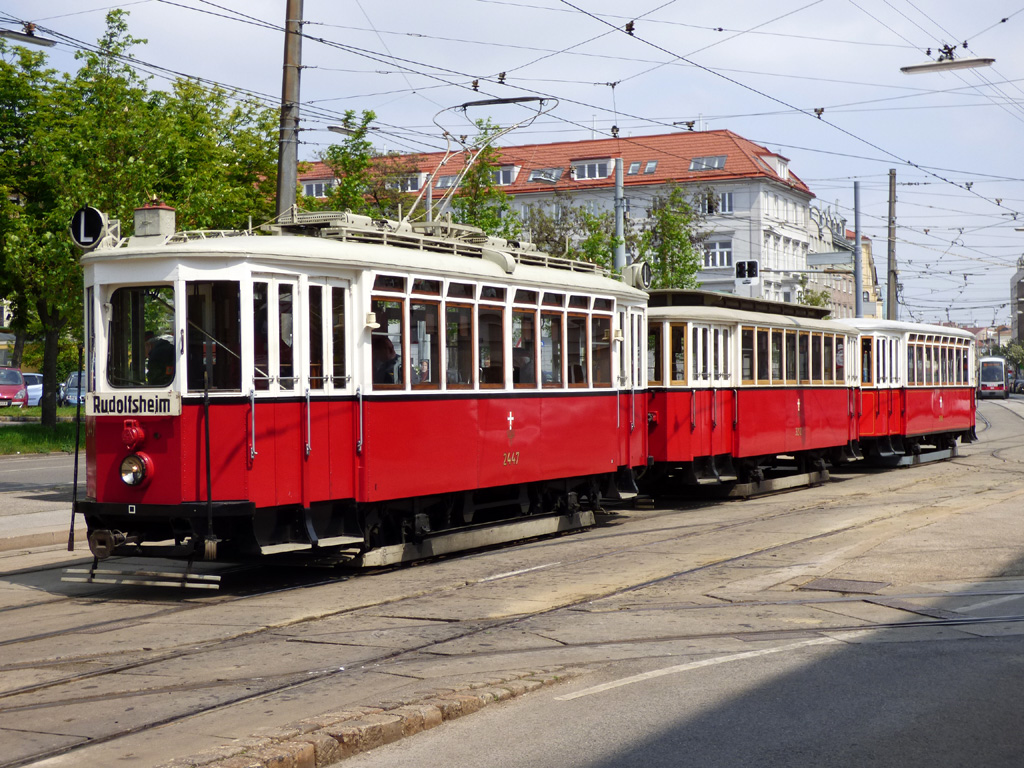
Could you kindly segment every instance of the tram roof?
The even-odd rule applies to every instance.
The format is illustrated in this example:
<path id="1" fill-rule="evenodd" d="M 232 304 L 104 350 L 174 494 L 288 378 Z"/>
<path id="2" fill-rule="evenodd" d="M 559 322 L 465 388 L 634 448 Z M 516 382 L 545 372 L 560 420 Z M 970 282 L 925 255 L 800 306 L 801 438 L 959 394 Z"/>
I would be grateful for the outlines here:
<path id="1" fill-rule="evenodd" d="M 861 331 L 872 332 L 886 332 L 900 334 L 912 333 L 932 335 L 944 335 L 974 341 L 976 336 L 969 331 L 955 327 L 930 324 L 913 323 L 904 321 L 898 321 L 876 318 L 846 318 L 845 322 Z"/>
<path id="2" fill-rule="evenodd" d="M 713 291 L 668 289 L 650 290 L 649 307 L 713 307 L 782 316 L 823 319 L 830 313 L 829 309 L 805 305 L 754 298 Z"/>
<path id="3" fill-rule="evenodd" d="M 375 222 L 368 226 L 369 219 L 348 214 L 317 214 L 321 221 L 284 230 L 290 234 L 262 236 L 240 232 L 180 232 L 165 240 L 132 238 L 125 247 L 98 249 L 82 255 L 83 266 L 116 265 L 123 279 L 131 280 L 125 270 L 131 261 L 171 260 L 183 262 L 201 262 L 206 266 L 219 259 L 228 262 L 245 261 L 304 271 L 313 263 L 349 270 L 395 272 L 511 284 L 526 284 L 562 290 L 576 290 L 625 296 L 641 301 L 646 294 L 613 277 L 598 265 L 552 256 L 517 242 L 495 239 L 456 225 L 440 223 L 433 228 L 402 226 L 394 222 Z M 360 220 L 346 226 L 344 216 Z M 446 236 L 444 232 L 455 232 L 457 236 Z"/>

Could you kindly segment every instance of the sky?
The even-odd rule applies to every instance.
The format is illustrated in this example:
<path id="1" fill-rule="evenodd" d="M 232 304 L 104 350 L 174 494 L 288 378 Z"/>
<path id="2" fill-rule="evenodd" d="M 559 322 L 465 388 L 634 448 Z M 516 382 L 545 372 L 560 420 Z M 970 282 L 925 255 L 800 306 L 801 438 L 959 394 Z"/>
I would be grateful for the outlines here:
<path id="1" fill-rule="evenodd" d="M 300 158 L 313 160 L 336 136 L 325 130 L 348 110 L 376 112 L 375 144 L 382 150 L 417 151 L 443 150 L 442 128 L 456 134 L 474 132 L 467 119 L 488 118 L 503 126 L 521 121 L 531 113 L 523 104 L 462 112 L 449 109 L 469 101 L 501 97 L 538 96 L 558 100 L 551 112 L 503 138 L 503 145 L 608 137 L 614 124 L 625 139 L 686 129 L 687 120 L 704 130 L 728 129 L 783 155 L 816 196 L 812 204 L 837 210 L 854 227 L 854 183 L 859 181 L 862 234 L 871 237 L 880 281 L 886 278 L 889 169 L 896 169 L 900 319 L 985 325 L 1010 321 L 1010 283 L 1024 247 L 1024 188 L 1024 57 L 1014 55 L 1024 34 L 1024 0 L 805 0 L 694 2 L 690 0 L 419 0 L 305 0 Z M 51 67 L 74 72 L 77 47 L 96 43 L 111 7 L 128 10 L 130 33 L 148 41 L 133 51 L 139 67 L 152 76 L 151 88 L 167 88 L 174 77 L 189 76 L 280 103 L 286 0 L 137 0 L 116 5 L 99 0 L 0 0 L 0 28 L 17 29 L 26 20 L 61 42 L 48 50 Z M 986 68 L 907 75 L 899 68 L 936 59 L 943 45 L 953 45 L 956 58 L 989 57 L 996 63 Z"/>

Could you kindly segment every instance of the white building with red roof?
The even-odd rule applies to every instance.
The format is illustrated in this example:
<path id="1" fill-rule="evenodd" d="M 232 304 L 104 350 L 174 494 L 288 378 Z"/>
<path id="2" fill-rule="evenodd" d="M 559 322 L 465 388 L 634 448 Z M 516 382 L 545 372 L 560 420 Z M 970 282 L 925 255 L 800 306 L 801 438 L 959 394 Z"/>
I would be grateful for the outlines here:
<path id="1" fill-rule="evenodd" d="M 570 194 L 576 203 L 597 212 L 614 210 L 614 160 L 620 157 L 623 162 L 626 215 L 633 219 L 645 219 L 655 198 L 674 184 L 694 193 L 707 191 L 714 202 L 706 218 L 704 269 L 697 275 L 705 289 L 732 292 L 735 285 L 735 262 L 759 261 L 763 298 L 794 302 L 798 297 L 801 274 L 806 271 L 809 242 L 809 203 L 815 196 L 804 182 L 789 169 L 789 159 L 728 130 L 716 130 L 500 147 L 501 165 L 496 175 L 498 183 L 510 197 L 514 209 L 523 214 L 530 206 L 554 201 L 556 191 Z M 307 195 L 319 196 L 332 181 L 330 169 L 320 163 L 309 164 L 299 177 Z M 443 152 L 411 156 L 420 172 L 402 183 L 408 191 L 420 190 L 443 157 Z M 453 183 L 462 167 L 462 156 L 455 156 L 433 176 L 432 196 L 437 200 Z"/>

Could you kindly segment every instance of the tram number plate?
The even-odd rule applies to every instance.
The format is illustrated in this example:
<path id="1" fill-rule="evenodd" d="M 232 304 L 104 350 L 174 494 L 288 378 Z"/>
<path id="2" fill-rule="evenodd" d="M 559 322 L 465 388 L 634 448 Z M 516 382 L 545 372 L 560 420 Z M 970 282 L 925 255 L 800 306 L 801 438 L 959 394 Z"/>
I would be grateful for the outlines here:
<path id="1" fill-rule="evenodd" d="M 503 462 L 503 466 L 516 465 L 519 463 L 520 454 L 517 450 L 517 452 L 506 452 L 503 454 L 504 458 Z"/>

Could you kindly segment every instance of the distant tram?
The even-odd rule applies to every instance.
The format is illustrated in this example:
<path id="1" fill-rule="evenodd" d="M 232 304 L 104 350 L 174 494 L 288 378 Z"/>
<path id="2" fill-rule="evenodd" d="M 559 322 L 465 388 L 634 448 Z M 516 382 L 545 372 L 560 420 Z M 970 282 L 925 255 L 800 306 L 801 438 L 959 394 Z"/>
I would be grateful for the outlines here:
<path id="1" fill-rule="evenodd" d="M 979 398 L 992 398 L 996 397 L 1007 399 L 1010 393 L 1007 364 L 1006 359 L 1002 357 L 993 356 L 980 358 L 978 369 L 978 383 L 977 392 Z"/>

